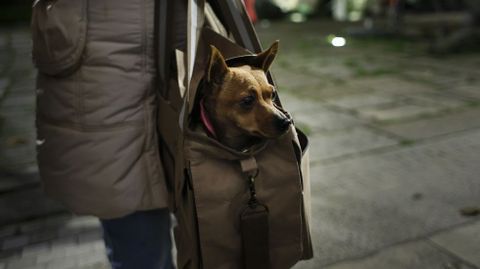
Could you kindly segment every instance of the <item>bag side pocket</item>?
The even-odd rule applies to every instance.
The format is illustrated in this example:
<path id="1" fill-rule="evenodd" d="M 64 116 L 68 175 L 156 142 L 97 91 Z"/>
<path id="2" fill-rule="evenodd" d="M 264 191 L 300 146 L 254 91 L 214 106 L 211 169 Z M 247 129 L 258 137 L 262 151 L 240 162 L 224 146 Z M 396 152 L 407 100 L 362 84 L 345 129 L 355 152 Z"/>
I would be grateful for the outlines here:
<path id="1" fill-rule="evenodd" d="M 80 64 L 86 41 L 87 23 L 87 0 L 58 0 L 54 1 L 40 0 L 33 5 L 31 26 L 33 46 L 32 51 L 33 62 L 40 72 L 47 75 L 56 76 L 66 76 L 74 72 Z"/>

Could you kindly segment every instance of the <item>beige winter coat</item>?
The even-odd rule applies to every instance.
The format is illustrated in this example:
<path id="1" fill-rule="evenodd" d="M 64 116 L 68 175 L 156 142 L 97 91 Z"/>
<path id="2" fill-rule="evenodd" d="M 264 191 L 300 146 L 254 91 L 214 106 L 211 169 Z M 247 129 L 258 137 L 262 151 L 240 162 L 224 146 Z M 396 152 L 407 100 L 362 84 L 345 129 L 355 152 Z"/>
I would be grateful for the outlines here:
<path id="1" fill-rule="evenodd" d="M 75 213 L 96 215 L 102 218 L 118 217 L 139 210 L 167 207 L 164 174 L 159 156 L 157 135 L 155 131 L 156 117 L 155 109 L 156 97 L 154 80 L 153 33 L 154 0 L 131 0 L 127 1 L 111 0 L 63 0 L 53 1 L 39 0 L 34 7 L 32 19 L 33 59 L 38 70 L 37 91 L 37 141 L 39 170 L 47 193 L 64 204 Z"/>

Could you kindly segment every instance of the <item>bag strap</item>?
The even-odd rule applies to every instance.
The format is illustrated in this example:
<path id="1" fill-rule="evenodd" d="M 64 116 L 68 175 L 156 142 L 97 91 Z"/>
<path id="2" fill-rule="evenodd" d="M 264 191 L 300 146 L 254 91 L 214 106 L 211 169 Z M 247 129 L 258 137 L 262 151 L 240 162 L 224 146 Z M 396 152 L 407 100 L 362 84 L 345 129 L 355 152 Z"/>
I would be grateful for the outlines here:
<path id="1" fill-rule="evenodd" d="M 176 13 L 174 9 L 174 1 L 156 0 L 154 4 L 154 31 L 155 63 L 156 67 L 158 88 L 160 95 L 164 97 L 168 95 L 168 82 L 170 74 L 171 58 L 172 51 L 174 40 L 173 38 L 175 29 L 176 28 L 171 26 L 174 25 Z"/>
<path id="2" fill-rule="evenodd" d="M 221 15 L 225 21 L 227 28 L 233 35 L 235 41 L 253 53 L 257 53 L 261 51 L 261 46 L 254 29 L 252 24 L 248 16 L 244 5 L 241 0 L 210 0 L 213 2 L 220 8 Z"/>
<path id="3" fill-rule="evenodd" d="M 204 12 L 205 0 L 188 0 L 188 24 L 187 33 L 187 87 L 189 87 L 191 78 L 192 78 L 198 44 L 199 39 L 201 31 L 204 25 L 205 16 Z"/>
<path id="4" fill-rule="evenodd" d="M 252 157 L 240 161 L 240 165 L 243 173 L 248 177 L 248 181 L 250 194 L 250 198 L 247 206 L 240 216 L 241 222 L 241 231 L 244 266 L 245 269 L 266 269 L 270 268 L 269 233 L 269 226 L 268 209 L 257 200 L 255 186 L 255 179 L 259 173 L 258 166 L 254 157 Z"/>

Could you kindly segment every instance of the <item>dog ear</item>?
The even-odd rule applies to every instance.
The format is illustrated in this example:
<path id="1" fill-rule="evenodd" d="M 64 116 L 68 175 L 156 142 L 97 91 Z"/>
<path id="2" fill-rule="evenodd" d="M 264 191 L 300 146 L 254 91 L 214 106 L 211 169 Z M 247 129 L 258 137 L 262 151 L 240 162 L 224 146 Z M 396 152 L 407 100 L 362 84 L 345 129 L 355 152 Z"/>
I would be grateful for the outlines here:
<path id="1" fill-rule="evenodd" d="M 226 63 L 224 58 L 220 52 L 215 46 L 211 45 L 210 46 L 211 50 L 210 57 L 207 70 L 207 82 L 211 83 L 211 82 L 219 84 L 221 83 L 224 77 L 227 73 L 228 71 L 228 67 Z"/>
<path id="2" fill-rule="evenodd" d="M 278 51 L 278 46 L 279 42 L 277 39 L 268 49 L 258 54 L 257 55 L 254 61 L 254 62 L 253 66 L 261 69 L 267 72 L 270 66 L 275 58 Z"/>

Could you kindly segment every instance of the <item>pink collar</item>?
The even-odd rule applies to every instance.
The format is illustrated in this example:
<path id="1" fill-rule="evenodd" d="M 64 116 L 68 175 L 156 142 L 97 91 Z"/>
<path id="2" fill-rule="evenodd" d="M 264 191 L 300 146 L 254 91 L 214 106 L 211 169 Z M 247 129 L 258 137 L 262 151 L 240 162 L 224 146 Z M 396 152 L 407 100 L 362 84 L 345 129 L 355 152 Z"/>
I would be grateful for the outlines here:
<path id="1" fill-rule="evenodd" d="M 210 120 L 207 115 L 204 105 L 204 99 L 201 99 L 200 102 L 200 114 L 201 120 L 203 124 L 207 130 L 209 135 L 213 137 L 214 138 L 216 138 L 216 134 L 212 124 Z"/>

